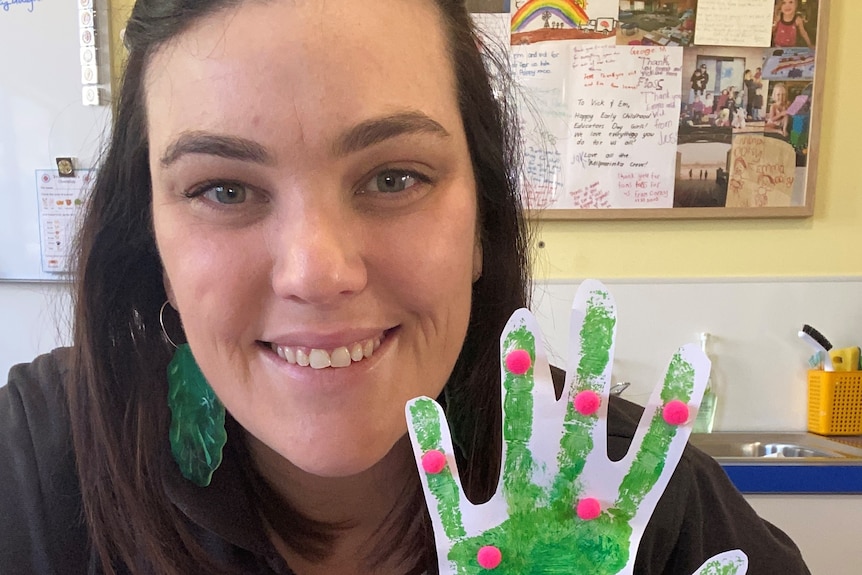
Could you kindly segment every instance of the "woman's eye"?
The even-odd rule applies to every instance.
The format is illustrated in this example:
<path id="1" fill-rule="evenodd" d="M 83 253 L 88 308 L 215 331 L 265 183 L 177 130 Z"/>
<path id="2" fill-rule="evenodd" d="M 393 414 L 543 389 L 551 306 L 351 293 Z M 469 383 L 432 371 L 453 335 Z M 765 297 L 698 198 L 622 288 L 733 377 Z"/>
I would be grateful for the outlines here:
<path id="1" fill-rule="evenodd" d="M 421 180 L 418 176 L 409 172 L 392 170 L 380 173 L 373 177 L 367 186 L 366 191 L 385 193 L 395 193 L 403 191 L 416 185 Z"/>
<path id="2" fill-rule="evenodd" d="M 248 192 L 244 185 L 233 183 L 225 183 L 210 186 L 200 195 L 214 202 L 221 204 L 239 204 L 246 201 Z"/>

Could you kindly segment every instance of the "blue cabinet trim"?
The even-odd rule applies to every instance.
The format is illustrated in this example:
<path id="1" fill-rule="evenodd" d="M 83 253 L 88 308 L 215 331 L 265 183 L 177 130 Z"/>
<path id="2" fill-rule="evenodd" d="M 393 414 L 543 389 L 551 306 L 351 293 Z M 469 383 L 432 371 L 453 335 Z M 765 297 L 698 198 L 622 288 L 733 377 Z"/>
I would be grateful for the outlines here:
<path id="1" fill-rule="evenodd" d="M 742 493 L 862 493 L 862 465 L 752 465 L 728 464 L 722 466 L 733 483 Z"/>

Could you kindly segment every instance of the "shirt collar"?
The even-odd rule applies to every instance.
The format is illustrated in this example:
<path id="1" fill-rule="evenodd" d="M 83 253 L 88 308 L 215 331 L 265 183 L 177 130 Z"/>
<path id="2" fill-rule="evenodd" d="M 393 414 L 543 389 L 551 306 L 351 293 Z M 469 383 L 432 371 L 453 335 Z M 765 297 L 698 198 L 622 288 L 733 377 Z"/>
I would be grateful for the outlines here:
<path id="1" fill-rule="evenodd" d="M 238 426 L 234 424 L 234 433 L 229 429 L 229 439 L 224 449 L 222 463 L 213 474 L 211 484 L 206 487 L 200 487 L 183 477 L 173 458 L 163 471 L 163 484 L 169 500 L 194 523 L 220 537 L 230 543 L 262 556 L 270 556 L 275 552 L 265 532 L 250 490 L 244 458 L 241 453 L 242 446 L 236 444 L 242 440 L 237 438 Z"/>

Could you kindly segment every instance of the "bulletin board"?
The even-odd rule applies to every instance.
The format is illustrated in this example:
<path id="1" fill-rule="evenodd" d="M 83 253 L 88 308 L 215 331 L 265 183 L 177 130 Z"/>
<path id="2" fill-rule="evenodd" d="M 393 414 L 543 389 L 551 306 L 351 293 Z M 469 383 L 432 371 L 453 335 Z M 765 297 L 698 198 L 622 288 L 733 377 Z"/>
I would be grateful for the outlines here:
<path id="1" fill-rule="evenodd" d="M 0 35 L 5 49 L 0 64 L 0 230 L 0 281 L 64 281 L 68 279 L 68 255 L 76 223 L 84 205 L 86 187 L 90 180 L 89 169 L 95 167 L 102 143 L 109 135 L 111 114 L 107 0 L 0 0 Z"/>
<path id="2" fill-rule="evenodd" d="M 628 219 L 802 217 L 813 215 L 829 0 L 511 0 L 507 13 L 501 14 L 505 28 L 483 14 L 478 24 L 505 43 L 518 94 L 524 158 L 523 170 L 525 205 L 532 217 L 543 219 Z"/>

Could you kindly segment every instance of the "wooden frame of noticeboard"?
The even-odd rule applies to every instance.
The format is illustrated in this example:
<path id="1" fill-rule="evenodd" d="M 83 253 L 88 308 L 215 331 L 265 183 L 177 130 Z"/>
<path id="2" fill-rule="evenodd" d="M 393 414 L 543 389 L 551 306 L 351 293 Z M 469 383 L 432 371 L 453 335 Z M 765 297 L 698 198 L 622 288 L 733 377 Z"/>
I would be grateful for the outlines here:
<path id="1" fill-rule="evenodd" d="M 617 48 L 589 47 L 589 42 L 572 42 L 575 64 L 565 62 L 567 76 L 577 74 L 578 61 L 591 63 L 564 91 L 569 102 L 579 99 L 577 113 L 566 115 L 565 152 L 554 151 L 555 163 L 550 169 L 546 143 L 530 149 L 530 132 L 541 132 L 543 141 L 560 117 L 558 101 L 550 104 L 529 100 L 542 126 L 527 125 L 525 149 L 525 203 L 529 218 L 547 220 L 616 220 L 807 217 L 813 215 L 822 111 L 830 0 L 799 0 L 797 5 L 811 48 L 800 34 L 794 34 L 802 47 L 742 46 L 740 36 L 732 40 L 736 45 L 698 44 L 699 24 L 690 25 L 687 38 L 679 38 L 677 28 L 648 32 L 638 27 L 637 13 L 621 9 L 615 18 L 591 20 L 585 31 L 596 38 L 614 28 Z M 655 145 L 645 151 L 657 167 L 653 175 L 626 167 L 647 165 L 635 154 L 615 153 L 621 140 L 608 144 L 607 133 L 624 134 L 638 147 L 638 133 L 616 123 L 601 124 L 596 118 L 611 115 L 611 106 L 623 104 L 614 98 L 614 90 L 648 85 L 656 78 L 638 78 L 631 63 L 640 60 L 649 74 L 664 75 L 665 87 L 680 83 L 677 110 L 679 121 L 675 138 L 662 134 L 660 144 L 674 146 L 668 157 L 660 156 Z M 573 31 L 553 22 L 555 14 L 548 7 L 542 17 L 559 36 L 536 39 L 536 34 L 550 33 L 537 27 L 519 37 L 515 25 L 528 19 L 523 12 L 532 4 L 559 5 L 542 0 L 527 0 L 509 13 L 511 28 L 510 63 L 521 90 L 531 98 L 534 93 L 553 94 L 556 89 L 537 76 L 518 77 L 545 66 L 554 67 L 555 47 L 564 32 L 582 39 L 585 28 Z M 578 176 L 560 186 L 560 169 L 577 164 L 594 178 Z M 695 90 L 694 72 L 702 68 L 714 76 L 706 89 Z M 650 114 L 650 105 L 638 110 L 635 100 L 629 100 L 627 115 L 641 120 Z M 704 21 L 708 21 L 710 5 L 727 7 L 727 1 L 700 0 Z M 598 77 L 613 83 L 606 97 L 597 91 Z M 590 149 L 590 135 L 594 135 L 600 154 Z M 559 132 L 548 138 L 554 147 L 560 144 Z M 639 16 L 660 18 L 665 9 Z M 755 6 L 758 0 L 738 0 L 740 5 Z M 621 86 L 626 74 L 633 74 L 630 86 Z M 570 205 L 556 201 L 568 193 Z M 623 57 L 611 54 L 613 49 L 623 51 Z M 773 111 L 773 100 L 784 102 Z M 665 44 L 662 33 L 674 38 Z M 632 205 L 633 198 L 645 205 Z"/>

